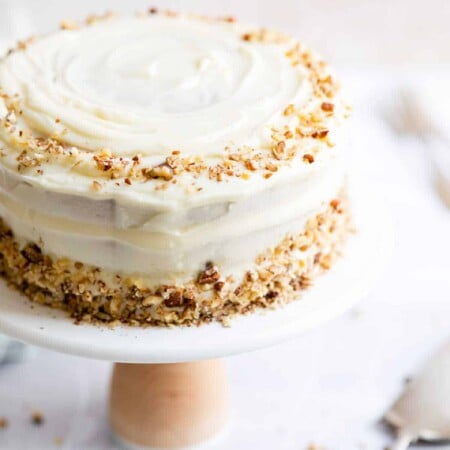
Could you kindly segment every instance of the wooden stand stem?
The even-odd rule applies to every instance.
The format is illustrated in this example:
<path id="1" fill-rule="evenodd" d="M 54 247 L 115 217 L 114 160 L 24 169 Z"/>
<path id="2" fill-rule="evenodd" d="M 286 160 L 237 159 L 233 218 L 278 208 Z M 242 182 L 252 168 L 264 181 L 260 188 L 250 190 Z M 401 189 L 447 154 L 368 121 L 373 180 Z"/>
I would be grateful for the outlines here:
<path id="1" fill-rule="evenodd" d="M 132 448 L 179 449 L 195 445 L 211 439 L 223 429 L 228 420 L 228 383 L 223 363 L 220 359 L 187 363 L 143 365 L 137 364 L 115 364 L 113 373 L 111 389 L 110 418 L 111 426 L 119 441 Z"/>

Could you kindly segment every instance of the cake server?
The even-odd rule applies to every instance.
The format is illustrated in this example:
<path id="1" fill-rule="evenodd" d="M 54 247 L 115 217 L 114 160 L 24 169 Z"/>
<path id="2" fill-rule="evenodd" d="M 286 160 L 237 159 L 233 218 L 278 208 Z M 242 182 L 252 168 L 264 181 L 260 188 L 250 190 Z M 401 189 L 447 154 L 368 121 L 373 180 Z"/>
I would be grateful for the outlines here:
<path id="1" fill-rule="evenodd" d="M 404 393 L 398 399 L 387 413 L 384 418 L 389 424 L 396 428 L 398 435 L 398 439 L 392 450 L 405 450 L 414 442 L 420 439 L 436 443 L 450 440 L 450 340 L 428 361 L 422 370 L 413 380 L 409 382 Z"/>

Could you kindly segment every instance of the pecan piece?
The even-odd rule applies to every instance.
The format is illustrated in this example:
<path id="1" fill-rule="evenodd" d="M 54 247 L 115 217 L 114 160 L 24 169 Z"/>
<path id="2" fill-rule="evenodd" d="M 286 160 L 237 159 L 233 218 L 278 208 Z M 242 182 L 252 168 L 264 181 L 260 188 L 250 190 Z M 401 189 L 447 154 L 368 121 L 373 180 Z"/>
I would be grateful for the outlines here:
<path id="1" fill-rule="evenodd" d="M 206 265 L 206 269 L 199 274 L 197 282 L 202 285 L 207 284 L 213 284 L 220 280 L 220 275 L 215 266 L 211 263 L 207 263 Z"/>
<path id="2" fill-rule="evenodd" d="M 164 304 L 168 307 L 179 307 L 183 305 L 183 299 L 182 292 L 178 290 L 170 292 L 170 293 L 168 298 L 164 300 Z"/>
<path id="3" fill-rule="evenodd" d="M 35 244 L 29 244 L 24 248 L 22 249 L 21 253 L 24 258 L 29 262 L 34 263 L 38 263 L 43 261 L 43 257 L 41 249 Z"/>

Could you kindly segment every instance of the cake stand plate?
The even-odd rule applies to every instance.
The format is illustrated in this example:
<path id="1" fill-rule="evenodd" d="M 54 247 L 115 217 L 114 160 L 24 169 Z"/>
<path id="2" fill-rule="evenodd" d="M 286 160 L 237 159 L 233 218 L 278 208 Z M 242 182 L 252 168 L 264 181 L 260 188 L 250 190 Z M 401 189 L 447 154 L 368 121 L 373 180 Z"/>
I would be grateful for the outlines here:
<path id="1" fill-rule="evenodd" d="M 381 275 L 392 250 L 393 238 L 392 227 L 382 203 L 359 186 L 352 199 L 357 232 L 349 238 L 343 255 L 331 270 L 317 279 L 314 286 L 302 294 L 301 298 L 281 308 L 236 318 L 228 329 L 216 323 L 199 327 L 163 328 L 137 328 L 122 326 L 112 328 L 90 324 L 75 325 L 63 312 L 33 304 L 18 293 L 9 289 L 5 283 L 0 283 L 0 331 L 24 342 L 71 354 L 116 362 L 112 376 L 109 419 L 116 441 L 121 447 L 129 450 L 144 449 L 185 449 L 206 443 L 209 449 L 212 438 L 222 435 L 228 420 L 229 402 L 227 377 L 221 359 L 212 359 L 265 347 L 292 338 L 341 314 L 362 298 Z"/>
<path id="2" fill-rule="evenodd" d="M 312 287 L 301 294 L 301 298 L 283 307 L 234 318 L 228 328 L 216 323 L 195 327 L 167 328 L 138 328 L 126 326 L 109 327 L 89 324 L 76 325 L 64 312 L 33 304 L 17 292 L 10 290 L 4 282 L 0 282 L 0 331 L 21 341 L 62 352 L 96 359 L 132 363 L 161 363 L 184 362 L 221 357 L 258 349 L 290 339 L 339 315 L 351 307 L 366 294 L 382 273 L 392 248 L 392 227 L 382 202 L 364 189 L 353 200 L 357 233 L 351 236 L 342 256 L 331 270 L 317 279 Z"/>

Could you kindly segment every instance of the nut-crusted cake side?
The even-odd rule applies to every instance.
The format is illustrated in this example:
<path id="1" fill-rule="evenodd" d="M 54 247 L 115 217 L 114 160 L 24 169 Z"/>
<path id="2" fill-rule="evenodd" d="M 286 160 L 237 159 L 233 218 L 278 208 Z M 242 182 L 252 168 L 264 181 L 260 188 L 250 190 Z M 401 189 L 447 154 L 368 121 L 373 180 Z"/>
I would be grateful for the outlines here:
<path id="1" fill-rule="evenodd" d="M 300 234 L 286 236 L 278 245 L 258 256 L 252 269 L 247 271 L 241 279 L 221 276 L 220 268 L 210 261 L 196 278 L 183 285 L 165 285 L 149 288 L 141 280 L 108 273 L 97 267 L 88 266 L 66 259 L 54 259 L 43 253 L 37 244 L 32 243 L 22 246 L 14 239 L 13 233 L 4 222 L 0 221 L 0 272 L 10 285 L 38 303 L 68 311 L 75 320 L 140 325 L 198 325 L 216 320 L 226 323 L 233 315 L 250 313 L 256 309 L 268 308 L 287 303 L 299 297 L 302 291 L 312 285 L 316 277 L 330 268 L 338 255 L 351 229 L 351 222 L 348 201 L 343 191 L 340 196 L 332 200 L 324 211 L 309 219 L 304 230 Z"/>

